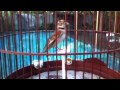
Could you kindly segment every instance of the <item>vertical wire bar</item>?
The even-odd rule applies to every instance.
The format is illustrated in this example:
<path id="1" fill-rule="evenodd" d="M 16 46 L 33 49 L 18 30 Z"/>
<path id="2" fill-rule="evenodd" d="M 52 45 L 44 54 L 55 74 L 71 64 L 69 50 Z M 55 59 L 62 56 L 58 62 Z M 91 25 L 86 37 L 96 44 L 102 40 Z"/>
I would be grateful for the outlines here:
<path id="1" fill-rule="evenodd" d="M 48 37 L 50 33 L 50 28 L 51 30 L 50 26 L 51 22 L 50 24 L 50 14 L 51 16 L 50 12 L 46 13 L 48 14 L 48 19 L 47 17 L 48 21 L 47 19 L 49 25 L 48 26 L 48 31 L 49 29 L 48 33 Z"/>
<path id="2" fill-rule="evenodd" d="M 1 53 L 2 61 L 1 60 L 2 64 L 2 72 L 3 70 L 2 74 L 2 78 L 5 78 L 5 74 L 4 61 L 4 56 L 3 55 L 5 54 Z M 3 46 L 3 44 L 1 45 Z M 3 48 L 3 49 L 4 49 L 5 48 Z"/>
<path id="3" fill-rule="evenodd" d="M 47 24 L 47 15 L 45 10 L 44 15 L 44 21 L 46 34 L 46 40 L 47 48 L 46 46 L 47 50 L 46 48 L 47 52 L 46 54 L 47 60 L 47 65 L 48 77 L 49 80 L 49 60 L 48 47 L 47 39 L 48 35 Z"/>
<path id="4" fill-rule="evenodd" d="M 7 46 L 7 50 L 10 50 L 9 37 L 8 33 L 9 35 L 8 27 L 8 12 L 6 12 L 6 34 L 7 36 L 6 37 L 7 41 L 6 39 L 6 44 L 9 44 Z M 7 60 L 6 61 L 6 70 L 7 70 L 6 72 L 8 75 L 10 70 L 11 72 L 11 67 L 9 71 L 8 69 L 9 68 L 9 64 L 8 64 L 10 59 L 9 56 L 9 54 L 8 54 L 5 56 L 9 59 Z M 8 71 L 8 72 L 7 73 L 7 71 Z"/>
<path id="5" fill-rule="evenodd" d="M 1 80 L 3 75 L 2 72 L 2 62 L 1 51 L 0 54 L 0 78 Z M 1 39 L 1 38 L 0 37 L 0 39 Z"/>
<path id="6" fill-rule="evenodd" d="M 5 64 L 4 60 L 5 60 L 4 54 L 2 54 L 3 58 L 3 78 L 5 78 L 5 70 L 6 72 L 5 68 Z M 5 50 L 5 39 L 6 38 L 2 37 L 2 43 L 3 41 L 2 46 L 4 48 L 1 48 Z M 5 32 L 6 31 L 3 31 L 3 36 Z M 5 26 L 2 27 L 5 28 Z M 2 16 L 2 11 L 1 14 Z M 5 22 L 5 17 L 4 20 Z M 5 24 L 5 23 L 4 22 L 4 24 Z"/>
<path id="7" fill-rule="evenodd" d="M 114 28 L 114 33 L 117 33 L 118 29 L 118 15 L 119 15 L 118 11 L 115 11 L 115 15 Z"/>
<path id="8" fill-rule="evenodd" d="M 17 29 L 18 29 L 18 32 L 17 33 L 15 31 L 16 35 L 18 35 L 19 38 L 18 39 L 19 39 L 19 52 L 23 52 L 21 50 L 22 45 L 21 45 L 21 34 L 20 34 L 21 32 L 20 31 L 22 30 L 20 28 L 21 28 L 21 24 L 20 23 L 22 23 L 20 22 L 20 11 L 17 11 L 16 14 L 17 14 L 17 22 L 18 22 L 18 28 Z M 18 60 L 19 60 L 19 58 L 20 58 L 20 66 L 22 64 L 21 55 L 18 55 L 18 57 L 17 57 L 17 55 L 15 55 L 15 58 L 17 58 L 15 59 L 16 61 L 15 63 L 16 63 L 16 66 L 15 67 L 16 67 L 16 70 L 18 72 L 18 65 L 19 65 Z M 16 80 L 18 76 L 18 73 L 16 74 Z M 18 46 L 15 47 L 18 48 Z M 17 41 L 15 41 L 16 43 Z M 16 26 L 16 25 L 15 25 Z M 16 31 L 16 30 L 15 30 Z M 16 51 L 15 51 L 16 52 Z M 20 56 L 20 57 L 19 56 Z M 19 57 L 19 58 L 18 57 Z"/>
<path id="9" fill-rule="evenodd" d="M 66 64 L 65 64 L 65 60 L 66 60 L 66 51 L 65 51 L 65 55 L 60 56 L 62 57 L 61 62 L 62 62 L 62 79 L 65 79 L 67 76 L 66 76 Z M 63 16 L 63 19 L 66 21 L 66 11 L 64 11 L 65 12 Z M 57 17 L 57 20 L 59 18 L 59 21 L 61 18 L 59 18 L 59 17 L 61 17 L 61 14 L 59 13 L 58 17 Z M 65 41 L 65 46 L 66 46 L 66 41 Z M 66 30 L 66 27 L 65 27 L 65 30 Z M 65 47 L 65 49 L 67 48 Z M 67 40 L 65 39 L 65 40 Z M 66 36 L 67 37 L 67 36 Z M 64 60 L 65 59 L 65 60 Z"/>
<path id="10" fill-rule="evenodd" d="M 102 26 L 101 27 L 103 32 L 104 29 L 103 25 L 104 21 L 104 12 L 102 10 Z M 101 35 L 101 46 L 100 44 L 101 48 L 101 50 L 103 49 L 102 45 L 103 46 L 102 38 L 103 40 L 102 36 L 103 38 L 103 33 Z M 102 60 L 101 57 L 100 60 Z"/>
<path id="11" fill-rule="evenodd" d="M 39 43 L 39 37 L 38 26 L 38 22 L 39 18 L 38 15 L 38 11 L 36 11 L 36 28 L 37 38 L 36 42 L 37 40 L 37 48 L 39 54 L 40 52 L 39 45 L 40 41 Z M 40 66 L 40 56 L 38 54 L 38 58 L 39 68 Z M 39 80 L 40 78 L 40 67 L 38 70 L 39 76 Z"/>
<path id="12" fill-rule="evenodd" d="M 103 11 L 100 11 L 100 28 L 99 26 L 100 34 L 100 51 L 102 51 L 102 36 L 103 32 L 102 34 L 103 26 Z M 101 72 L 101 62 L 100 64 L 100 74 L 99 78 L 100 80 Z M 100 53 L 100 62 L 102 61 L 101 58 L 101 54 L 103 53 Z"/>
<path id="13" fill-rule="evenodd" d="M 94 58 L 94 48 L 95 42 L 94 44 L 95 39 L 94 41 L 95 37 L 95 27 L 94 23 L 95 19 L 94 16 L 95 18 L 95 11 L 93 12 L 92 21 L 92 25 L 93 23 L 92 30 L 92 60 Z M 93 65 L 94 62 L 92 61 L 92 74 L 91 78 L 93 79 L 93 75 L 94 67 L 93 69 L 94 65 L 93 67 L 94 63 Z"/>
<path id="14" fill-rule="evenodd" d="M 76 12 L 74 10 L 74 58 L 75 56 L 74 60 L 76 57 Z M 74 63 L 74 77 L 76 78 L 76 71 L 75 73 L 76 68 L 75 67 L 76 67 L 76 63 Z"/>
<path id="15" fill-rule="evenodd" d="M 23 53 L 23 47 L 22 34 L 22 20 L 21 22 L 22 18 L 21 11 L 19 11 L 19 25 L 20 23 L 19 28 L 20 32 L 19 30 L 20 35 L 20 39 L 21 43 L 20 42 L 22 51 Z M 24 59 L 22 54 L 22 58 L 23 70 L 23 77 L 22 77 L 24 80 Z M 18 65 L 18 62 L 17 63 Z M 17 67 L 18 69 L 18 66 Z"/>
<path id="16" fill-rule="evenodd" d="M 28 40 L 29 44 L 28 42 L 29 46 L 29 53 L 31 53 L 31 44 L 30 39 L 31 41 L 30 34 L 30 29 L 29 24 L 30 20 L 29 22 L 29 16 L 30 12 L 28 11 L 27 13 L 28 25 L 27 24 L 28 28 L 28 38 L 29 36 Z M 31 66 L 32 62 L 32 58 L 30 54 L 30 75 L 32 76 L 33 75 L 32 68 L 32 64 Z M 34 77 L 32 77 L 30 77 L 32 78 Z"/>
<path id="17" fill-rule="evenodd" d="M 18 32 L 17 33 L 15 28 L 15 33 L 16 33 L 16 35 L 18 35 L 20 37 L 19 35 L 19 32 L 20 32 L 20 15 L 19 15 L 19 11 L 16 13 L 17 22 L 18 22 L 18 28 L 17 29 L 18 29 Z M 14 63 L 15 63 L 15 68 L 16 68 L 16 79 L 18 75 L 18 58 L 17 58 L 17 55 L 15 55 L 15 62 Z M 20 43 L 19 43 L 19 51 L 20 51 Z M 19 42 L 21 42 L 20 38 L 18 38 L 19 39 Z M 16 43 L 16 40 L 15 40 L 15 43 Z M 18 46 L 15 46 L 15 48 Z M 20 61 L 21 61 L 21 58 L 20 58 Z M 16 38 L 15 38 L 16 39 Z M 16 52 L 16 51 L 15 52 Z"/>
<path id="18" fill-rule="evenodd" d="M 26 52 L 29 50 L 26 48 L 28 43 L 27 41 L 27 37 L 28 35 L 27 34 L 28 30 L 26 22 L 25 21 L 21 24 L 23 25 L 26 24 L 26 28 L 24 28 L 24 25 L 22 30 L 24 31 L 25 29 L 25 32 L 24 33 L 26 42 L 22 41 L 24 42 L 23 47 L 23 51 Z M 21 14 L 25 16 L 23 17 L 26 17 L 26 20 L 28 24 L 27 18 L 26 15 L 27 15 L 26 12 Z M 27 58 L 27 55 L 24 56 Z M 25 45 L 25 49 L 24 47 Z M 23 12 L 23 11 L 22 10 L 22 12 Z M 23 40 L 24 40 L 24 39 L 23 38 Z"/>
<path id="19" fill-rule="evenodd" d="M 7 43 L 8 39 L 8 28 L 7 25 L 8 27 L 7 23 L 8 25 L 7 20 L 8 14 L 7 13 L 9 12 L 5 11 L 4 14 L 5 12 L 5 21 L 6 33 L 6 45 L 8 42 Z M 8 68 L 6 64 L 7 64 L 7 59 L 6 61 L 7 56 L 8 55 L 4 54 L 5 58 L 5 69 L 6 67 L 5 73 L 7 77 L 7 68 Z M 8 49 L 7 44 L 6 46 L 7 51 Z"/>
<path id="20" fill-rule="evenodd" d="M 69 21 L 70 25 L 68 26 L 70 27 L 68 31 L 69 31 L 69 36 L 72 37 L 71 33 L 72 33 L 73 30 L 72 29 L 71 23 L 72 19 L 71 13 L 72 15 L 71 11 L 68 17 L 71 19 L 69 19 L 70 23 Z M 72 42 L 71 38 L 70 37 L 70 42 Z M 70 47 L 71 48 L 72 48 L 71 44 Z M 70 52 L 71 54 L 71 51 Z M 71 55 L 70 56 L 71 58 Z M 67 67 L 66 68 L 67 70 Z"/>
<path id="21" fill-rule="evenodd" d="M 3 27 L 2 24 L 3 26 L 2 15 L 2 11 L 0 11 L 0 35 L 1 37 L 3 32 L 2 29 L 3 31 Z M 3 79 L 3 70 L 1 69 L 3 69 L 2 65 L 3 67 L 2 62 L 2 53 L 0 51 L 0 60 L 1 72 L 1 77 L 0 78 Z M 1 40 L 1 50 L 2 48 L 2 43 L 3 45 L 2 37 L 0 38 Z"/>
<path id="22" fill-rule="evenodd" d="M 118 28 L 118 11 L 115 11 L 115 15 L 114 28 L 115 40 L 114 45 L 114 49 L 118 48 L 115 46 L 117 46 L 116 43 L 117 45 L 116 40 L 116 35 Z M 115 67 L 116 52 L 115 51 L 113 54 L 113 71 Z"/>
<path id="23" fill-rule="evenodd" d="M 4 78 L 8 77 L 7 76 L 6 69 L 6 56 L 4 52 L 3 57 L 4 57 L 3 60 L 5 60 L 4 65 Z"/>
<path id="24" fill-rule="evenodd" d="M 120 33 L 120 13 L 119 11 L 118 20 L 119 18 L 118 23 L 118 33 Z M 118 70 L 120 73 L 120 53 L 119 56 L 119 65 Z M 119 38 L 119 42 L 117 43 L 120 43 L 120 36 L 118 36 Z M 119 44 L 119 46 L 120 46 L 120 45 Z M 119 53 L 119 52 L 118 51 L 118 53 Z"/>
<path id="25" fill-rule="evenodd" d="M 36 53 L 38 49 L 37 47 L 38 43 L 37 39 L 38 41 L 38 24 L 37 26 L 38 22 L 37 24 L 38 15 L 37 17 L 38 11 L 35 11 L 35 20 L 36 18 L 35 23 L 36 23 L 35 26 L 36 24 L 35 29 L 35 34 L 36 44 L 35 42 L 36 46 Z M 39 64 L 40 63 L 39 60 L 37 60 L 38 62 Z M 39 65 L 38 63 L 39 68 L 41 66 Z M 38 70 L 38 75 L 39 73 L 39 69 Z M 38 56 L 37 54 L 36 58 Z M 40 79 L 40 78 L 39 77 L 39 79 Z"/>
<path id="26" fill-rule="evenodd" d="M 11 59 L 11 54 L 8 54 L 8 63 L 10 65 L 10 70 L 8 71 L 9 72 L 9 74 L 12 73 L 12 65 L 11 65 L 11 61 L 13 60 Z M 10 41 L 11 41 L 11 38 L 10 38 L 11 36 L 8 36 L 8 50 L 10 50 L 11 52 Z M 10 28 L 8 26 L 9 23 L 8 23 L 8 17 L 7 17 L 7 31 Z M 8 31 L 8 33 L 11 33 Z M 10 20 L 11 18 L 9 18 Z M 10 22 L 12 22 L 10 21 Z M 8 15 L 7 15 L 8 16 Z"/>
<path id="27" fill-rule="evenodd" d="M 8 27 L 8 11 L 6 14 L 6 28 L 7 38 L 6 36 L 7 40 L 7 45 L 8 43 L 7 47 L 9 51 L 10 49 L 10 41 L 9 43 L 10 39 L 10 38 L 8 34 L 9 34 Z M 9 54 L 7 54 L 8 60 L 7 62 L 6 60 L 7 64 L 6 66 L 8 67 L 6 67 L 8 72 L 7 74 L 9 74 L 9 71 L 10 71 L 11 71 L 11 67 L 10 66 L 10 70 L 9 69 L 8 71 L 9 65 L 10 60 L 11 62 Z"/>
<path id="28" fill-rule="evenodd" d="M 2 11 L 0 11 L 0 34 L 2 37 L 2 32 L 3 26 L 2 28 L 3 20 L 2 15 Z"/>
<path id="29" fill-rule="evenodd" d="M 12 56 L 13 55 L 9 54 L 10 58 L 10 75 L 12 72 Z M 9 45 L 11 45 L 10 42 L 11 41 L 13 40 L 11 39 L 12 37 L 11 35 L 9 38 Z M 10 51 L 12 51 L 12 47 L 10 47 Z M 12 22 L 12 18 L 11 16 L 11 20 Z M 13 32 L 11 31 L 10 31 L 11 33 Z M 11 10 L 10 14 L 11 12 L 12 12 Z M 11 14 L 11 15 L 12 15 L 13 14 Z M 11 29 L 11 28 L 10 27 L 10 29 Z"/>
<path id="30" fill-rule="evenodd" d="M 65 24 L 65 28 L 66 38 L 66 45 L 65 43 L 66 48 L 65 51 L 66 49 L 65 54 L 66 54 L 65 57 L 66 55 L 65 59 L 67 62 L 67 44 L 68 46 L 67 42 L 68 34 L 67 30 L 68 30 Z M 65 75 L 63 79 L 66 79 L 67 77 L 67 67 L 66 63 L 62 63 L 65 64 L 65 68 L 62 69 L 65 69 L 64 75 Z M 68 14 L 66 10 L 65 12 L 65 22 L 67 22 L 67 14 Z"/>
<path id="31" fill-rule="evenodd" d="M 16 20 L 18 24 L 17 28 L 18 27 L 16 32 L 16 27 L 15 29 L 16 36 L 18 36 L 19 48 L 16 44 L 16 50 L 18 47 L 18 52 L 21 52 L 21 48 L 20 50 L 21 45 L 20 34 L 20 15 L 18 10 L 16 13 L 16 16 L 17 20 Z M 19 58 L 20 60 L 20 65 L 22 61 L 21 59 L 21 55 L 15 55 L 15 62 L 16 66 L 15 64 L 16 71 L 18 71 L 17 66 L 19 65 L 16 64 Z M 17 39 L 16 38 L 15 43 L 17 43 Z M 18 76 L 16 73 L 16 78 Z M 16 24 L 14 25 L 16 26 Z M 15 52 L 16 52 L 16 51 L 15 50 Z"/>
<path id="32" fill-rule="evenodd" d="M 1 71 L 0 75 L 0 79 L 2 79 L 2 63 L 1 52 L 0 53 L 0 73 Z M 2 21 L 1 10 L 0 12 L 0 37 L 1 36 L 3 36 L 1 35 L 2 29 L 2 23 L 1 25 Z M 1 43 L 2 43 L 1 38 L 1 37 L 0 38 Z M 1 45 L 0 44 L 0 46 L 1 46 Z M 1 49 L 1 48 L 0 47 L 0 49 Z"/>
<path id="33" fill-rule="evenodd" d="M 12 33 L 16 35 L 15 33 L 15 29 L 14 22 L 15 21 L 14 17 L 14 13 L 12 11 Z M 13 47 L 14 47 L 13 50 L 16 51 L 16 45 L 15 40 L 16 36 L 12 35 Z M 16 58 L 15 57 L 15 59 L 16 59 Z M 12 62 L 11 61 L 11 63 L 12 63 Z M 14 63 L 15 63 L 15 62 L 14 61 Z M 14 69 L 13 70 L 14 72 Z"/>
<path id="34" fill-rule="evenodd" d="M 78 37 L 81 39 L 79 40 L 83 42 L 83 31 L 84 33 L 83 28 L 83 15 L 81 10 L 80 13 L 81 26 L 80 29 L 81 27 L 80 34 L 81 32 L 81 37 Z M 83 49 L 83 47 L 81 43 L 80 42 L 80 46 L 82 46 L 82 50 L 80 47 L 80 53 Z M 81 54 L 80 58 L 80 59 L 84 59 L 82 58 L 81 57 L 82 55 L 83 57 L 83 54 Z M 81 17 L 82 15 L 82 19 Z"/>
<path id="35" fill-rule="evenodd" d="M 3 52 L 3 66 L 4 69 L 3 72 L 4 70 L 3 74 L 4 72 L 3 78 L 5 78 L 6 74 L 6 57 Z M 5 39 L 8 37 L 2 37 L 3 42 L 3 46 L 2 44 L 4 51 L 5 49 Z M 3 36 L 6 32 L 6 27 L 4 26 L 5 27 L 5 31 L 3 31 Z M 6 17 L 4 15 L 4 22 L 6 19 Z M 5 10 L 4 13 L 5 15 Z M 3 23 L 5 24 L 5 22 Z"/>
<path id="36" fill-rule="evenodd" d="M 37 39 L 36 35 L 37 37 L 36 33 L 37 35 L 36 30 L 37 32 L 36 26 L 35 27 L 35 29 L 33 33 L 33 38 L 34 36 L 33 40 L 35 40 L 33 44 L 34 46 L 34 43 L 36 47 L 37 45 Z M 36 25 L 36 19 L 37 21 L 36 16 L 36 12 L 38 11 L 34 11 L 35 19 L 35 25 Z M 36 60 L 37 59 L 37 55 L 33 55 L 33 60 Z M 37 52 L 37 49 L 32 48 L 34 53 Z M 30 21 L 30 25 L 32 23 L 31 19 Z M 31 17 L 33 13 L 31 11 Z"/>
<path id="37" fill-rule="evenodd" d="M 76 48 L 75 49 L 77 48 L 78 51 L 77 43 L 78 44 L 77 38 L 78 34 L 77 36 L 78 32 L 78 11 L 76 11 L 76 33 L 75 31 L 76 35 L 76 39 L 75 37 L 76 41 L 76 46 L 75 44 Z M 75 66 L 75 76 L 76 74 L 76 64 Z M 75 57 L 75 65 L 76 63 L 76 55 Z M 76 75 L 75 78 L 76 80 Z"/>
<path id="38" fill-rule="evenodd" d="M 92 12 L 93 11 L 88 11 L 88 18 L 89 22 L 87 23 L 89 23 L 87 27 L 89 28 L 86 28 L 92 30 L 92 26 L 91 28 L 92 22 L 92 16 L 91 18 L 92 14 L 91 16 Z M 90 41 L 86 42 L 89 44 L 87 45 L 92 44 L 92 40 L 91 31 L 90 33 L 89 31 L 87 36 L 89 37 Z M 89 58 L 89 54 L 87 56 L 87 58 Z M 91 72 L 91 76 L 92 78 L 92 74 Z M 86 51 L 88 52 L 88 50 Z M 91 22 L 91 23 L 90 24 L 90 22 Z M 88 41 L 88 38 L 87 39 Z M 88 47 L 87 46 L 87 48 L 88 48 Z"/>
<path id="39" fill-rule="evenodd" d="M 99 11 L 97 11 L 97 15 L 96 22 L 96 35 L 95 46 L 97 49 L 97 45 L 98 41 L 97 42 L 98 38 L 98 30 L 99 18 Z"/>
<path id="40" fill-rule="evenodd" d="M 108 40 L 107 47 L 108 45 L 107 50 L 110 50 L 110 41 L 109 43 L 110 39 L 110 35 L 111 27 L 110 29 L 111 25 L 111 12 L 110 10 L 109 15 L 108 28 Z M 107 66 L 109 66 L 108 62 L 110 58 L 109 57 L 109 53 L 107 53 Z M 108 69 L 107 67 L 107 74 L 109 74 Z M 108 58 L 109 58 L 109 59 L 108 60 Z"/>
<path id="41" fill-rule="evenodd" d="M 12 72 L 12 58 L 11 54 L 9 54 L 10 56 L 10 75 Z M 14 38 L 12 36 L 14 35 L 10 36 L 9 38 L 9 41 L 13 42 L 12 41 L 10 38 L 11 36 L 12 40 Z M 11 14 L 11 21 L 10 21 L 12 24 L 12 11 L 10 12 Z M 8 42 L 9 44 L 10 46 L 10 42 Z M 12 26 L 13 25 L 9 26 L 12 27 Z M 10 50 L 12 50 L 11 47 Z M 12 76 L 9 77 L 12 78 Z M 12 34 L 12 31 L 11 32 Z"/>
<path id="42" fill-rule="evenodd" d="M 40 32 L 36 31 L 39 33 L 38 36 L 38 53 L 40 53 L 40 34 L 39 36 Z M 38 30 L 39 24 L 39 13 L 38 15 L 37 24 L 38 22 L 37 26 L 38 24 L 37 28 Z M 40 67 L 39 69 L 39 80 L 40 78 Z M 38 56 L 38 60 L 40 60 L 40 56 Z M 44 63 L 44 62 L 43 61 L 43 63 Z"/>
<path id="43" fill-rule="evenodd" d="M 57 57 L 58 54 L 57 53 L 57 44 L 58 46 L 57 42 L 58 44 L 57 39 L 57 31 L 58 33 L 57 26 L 57 21 L 59 20 L 56 20 L 57 16 L 56 18 L 57 14 L 57 12 L 55 11 L 55 30 L 56 36 L 55 34 L 56 40 L 55 44 L 56 46 L 56 65 L 57 77 L 56 77 L 58 80 L 58 65 L 57 60 L 58 62 Z"/>
<path id="44" fill-rule="evenodd" d="M 38 52 L 38 53 L 42 52 L 40 50 L 41 44 L 40 39 L 41 41 L 41 34 L 40 36 L 41 30 L 37 31 L 39 32 L 38 37 L 38 49 L 39 47 Z M 39 21 L 43 19 L 40 19 L 39 14 L 38 12 L 38 28 L 39 30 L 39 25 L 40 25 Z M 41 73 L 41 70 L 40 68 L 39 72 Z M 40 79 L 41 75 L 40 73 L 39 76 Z M 38 58 L 40 61 L 40 56 Z M 44 64 L 44 59 L 43 62 Z"/>
<path id="45" fill-rule="evenodd" d="M 32 38 L 31 42 L 34 42 L 35 36 L 34 38 L 35 34 L 35 28 L 33 32 L 32 32 L 30 28 L 30 36 L 32 36 Z M 31 52 L 34 52 L 34 48 L 33 47 L 34 43 L 31 43 Z M 32 16 L 33 12 L 35 14 L 35 10 L 34 12 L 32 11 L 30 11 L 31 19 L 34 17 Z M 32 57 L 32 60 L 36 60 L 34 58 L 36 57 L 34 55 L 30 57 Z M 30 19 L 30 21 L 29 26 L 31 22 L 31 21 Z"/>
<path id="46" fill-rule="evenodd" d="M 84 26 L 84 53 L 86 51 L 85 48 L 86 50 L 85 46 L 86 40 L 86 11 L 84 11 L 84 22 L 83 20 Z M 83 80 L 84 78 L 85 68 L 85 64 L 83 62 Z M 85 60 L 85 53 L 83 57 L 84 57 Z"/>
<path id="47" fill-rule="evenodd" d="M 118 24 L 117 28 L 118 26 L 117 33 L 119 33 L 120 27 L 119 29 L 120 23 L 119 24 L 120 18 L 120 13 L 118 11 Z"/>

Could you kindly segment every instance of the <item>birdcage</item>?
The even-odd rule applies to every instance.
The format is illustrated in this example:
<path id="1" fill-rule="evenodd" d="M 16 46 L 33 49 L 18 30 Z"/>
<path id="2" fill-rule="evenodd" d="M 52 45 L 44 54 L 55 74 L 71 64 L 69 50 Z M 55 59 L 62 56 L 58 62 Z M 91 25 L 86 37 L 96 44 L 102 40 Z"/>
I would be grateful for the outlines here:
<path id="1" fill-rule="evenodd" d="M 0 79 L 119 79 L 120 77 L 119 71 L 120 69 L 120 33 L 120 28 L 119 22 L 120 24 L 119 11 L 0 11 Z"/>

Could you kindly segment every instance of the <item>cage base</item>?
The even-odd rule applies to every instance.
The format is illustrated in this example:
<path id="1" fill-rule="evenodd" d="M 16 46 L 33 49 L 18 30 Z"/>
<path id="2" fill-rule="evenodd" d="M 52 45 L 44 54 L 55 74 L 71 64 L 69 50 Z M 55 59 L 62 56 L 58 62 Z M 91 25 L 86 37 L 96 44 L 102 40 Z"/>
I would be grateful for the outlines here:
<path id="1" fill-rule="evenodd" d="M 84 77 L 85 75 L 84 79 L 87 78 L 91 77 L 90 76 L 89 74 L 94 75 L 92 76 L 97 75 L 98 75 L 99 78 L 99 76 L 106 79 L 120 79 L 120 73 L 113 70 L 109 68 L 108 68 L 106 64 L 100 60 L 96 58 L 89 58 L 87 59 L 86 59 L 82 61 L 78 60 L 80 61 L 76 61 L 74 60 L 72 61 L 72 65 L 70 65 L 66 66 L 66 71 L 67 69 L 68 73 L 76 71 L 76 73 L 80 73 L 84 72 Z M 43 67 L 38 69 L 37 69 L 32 65 L 25 67 L 11 74 L 7 77 L 5 78 L 8 79 L 24 79 L 36 76 L 40 73 L 40 75 L 45 73 L 47 72 L 51 73 L 49 72 L 58 72 L 56 71 L 62 72 L 59 70 L 62 70 L 62 62 L 60 61 L 48 61 L 50 62 L 45 62 L 43 63 Z M 49 78 L 51 77 L 52 78 L 56 78 L 56 75 L 50 74 L 52 75 L 48 74 L 50 75 Z M 61 74 L 59 74 L 58 78 L 61 78 Z M 57 62 L 57 66 L 56 68 L 56 64 Z M 80 75 L 81 77 L 81 74 L 77 74 Z M 76 67 L 73 66 L 75 65 Z M 75 78 L 75 73 L 74 76 Z M 85 76 L 87 75 L 88 77 Z M 47 73 L 46 75 L 48 75 Z M 93 78 L 95 78 L 94 76 Z"/>
<path id="2" fill-rule="evenodd" d="M 75 72 L 74 70 L 67 70 L 67 75 L 66 79 L 104 79 L 104 78 L 94 74 L 86 72 L 80 71 Z M 62 70 L 58 70 L 60 71 L 51 71 L 50 70 L 49 75 L 48 77 L 48 72 L 44 72 L 30 77 L 26 79 L 62 79 Z M 76 76 L 75 78 L 75 74 L 76 72 Z M 57 74 L 58 72 L 58 76 Z"/>

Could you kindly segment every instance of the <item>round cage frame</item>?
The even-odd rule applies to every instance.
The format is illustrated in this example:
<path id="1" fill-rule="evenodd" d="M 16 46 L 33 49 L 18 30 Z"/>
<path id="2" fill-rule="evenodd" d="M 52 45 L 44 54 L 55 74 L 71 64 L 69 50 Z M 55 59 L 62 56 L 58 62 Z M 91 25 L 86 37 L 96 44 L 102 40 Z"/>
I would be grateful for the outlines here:
<path id="1" fill-rule="evenodd" d="M 73 53 L 65 53 L 64 55 L 85 55 L 89 54 L 93 57 L 92 58 L 88 58 L 83 60 L 84 61 L 78 60 L 73 60 L 71 65 L 66 65 L 66 71 L 69 70 L 74 70 L 75 72 L 78 71 L 82 71 L 84 73 L 86 72 L 98 75 L 100 80 L 100 77 L 102 77 L 106 79 L 119 79 L 120 77 L 119 69 L 118 71 L 114 70 L 114 66 L 115 58 L 119 57 L 120 50 L 119 46 L 119 39 L 116 38 L 120 35 L 120 33 L 115 33 L 111 32 L 103 31 L 83 30 L 78 30 L 77 33 L 78 36 L 80 32 L 81 33 L 92 33 L 92 35 L 96 35 L 96 34 L 101 37 L 97 39 L 99 41 L 100 39 L 100 43 L 98 43 L 98 45 L 103 46 L 107 45 L 106 47 L 107 49 L 102 51 L 100 46 L 100 51 L 95 52 L 94 49 L 92 52 L 88 52 L 78 53 L 77 52 Z M 55 61 L 49 61 L 43 62 L 43 66 L 44 67 L 36 69 L 31 63 L 30 65 L 23 68 L 17 69 L 9 75 L 3 78 L 8 79 L 24 79 L 29 77 L 35 75 L 39 74 L 39 78 L 40 77 L 40 73 L 45 72 L 55 71 L 62 70 L 62 62 L 57 60 Z M 108 54 L 113 54 L 113 68 L 108 68 L 108 59 L 107 57 L 107 62 L 105 63 L 100 59 L 94 57 L 95 54 L 99 54 L 101 55 L 105 53 Z M 0 52 L 1 54 L 18 55 L 26 55 L 31 56 L 35 55 L 39 57 L 39 56 L 44 55 L 45 55 L 47 54 L 42 53 L 35 53 L 19 52 L 7 50 L 2 49 Z M 115 42 L 111 43 L 110 42 L 109 43 L 107 42 L 105 43 L 102 36 L 103 34 L 105 37 L 106 33 L 108 33 L 109 34 L 108 36 L 112 33 L 115 35 Z M 3 35 L 5 34 L 1 32 L 0 37 L 1 38 L 4 40 L 4 38 L 9 36 L 12 35 L 12 36 L 16 35 L 15 31 L 13 34 L 9 34 Z M 47 53 L 48 56 L 49 55 L 61 55 L 63 54 L 57 54 Z M 57 79 L 59 79 L 59 75 L 57 73 L 56 78 Z M 81 39 L 85 39 L 85 38 L 84 34 L 82 38 L 81 36 Z M 22 35 L 24 33 L 20 31 L 20 35 Z M 91 44 L 96 43 L 91 40 Z M 50 79 L 49 73 L 48 75 L 48 79 Z M 74 34 L 76 33 L 75 29 L 74 31 L 73 30 Z M 110 36 L 108 37 L 108 40 L 109 42 Z M 24 32 L 27 33 L 33 33 L 31 32 Z M 40 32 L 38 31 L 34 32 L 36 33 Z M 76 77 L 76 72 L 75 74 L 75 79 Z M 93 75 L 90 76 L 93 78 Z M 84 79 L 84 75 L 83 73 L 83 77 Z M 103 42 L 101 45 L 102 40 Z M 76 38 L 76 37 L 77 36 L 73 37 Z M 92 39 L 94 40 L 93 37 Z M 117 39 L 118 41 L 116 41 Z M 2 58 L 1 56 L 0 58 Z M 117 54 L 119 55 L 116 55 Z M 119 66 L 120 68 L 120 65 Z M 67 76 L 66 77 L 67 79 Z"/>

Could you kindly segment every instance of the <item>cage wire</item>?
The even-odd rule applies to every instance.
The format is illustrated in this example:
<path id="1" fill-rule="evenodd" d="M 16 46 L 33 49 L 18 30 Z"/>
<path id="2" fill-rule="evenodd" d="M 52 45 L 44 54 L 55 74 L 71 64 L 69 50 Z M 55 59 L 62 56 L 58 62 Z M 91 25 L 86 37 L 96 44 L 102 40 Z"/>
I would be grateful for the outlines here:
<path id="1" fill-rule="evenodd" d="M 0 11 L 0 79 L 58 79 L 105 79 L 110 78 L 115 79 L 120 78 L 119 72 L 120 64 L 120 35 L 119 24 L 120 20 L 118 11 Z"/>

